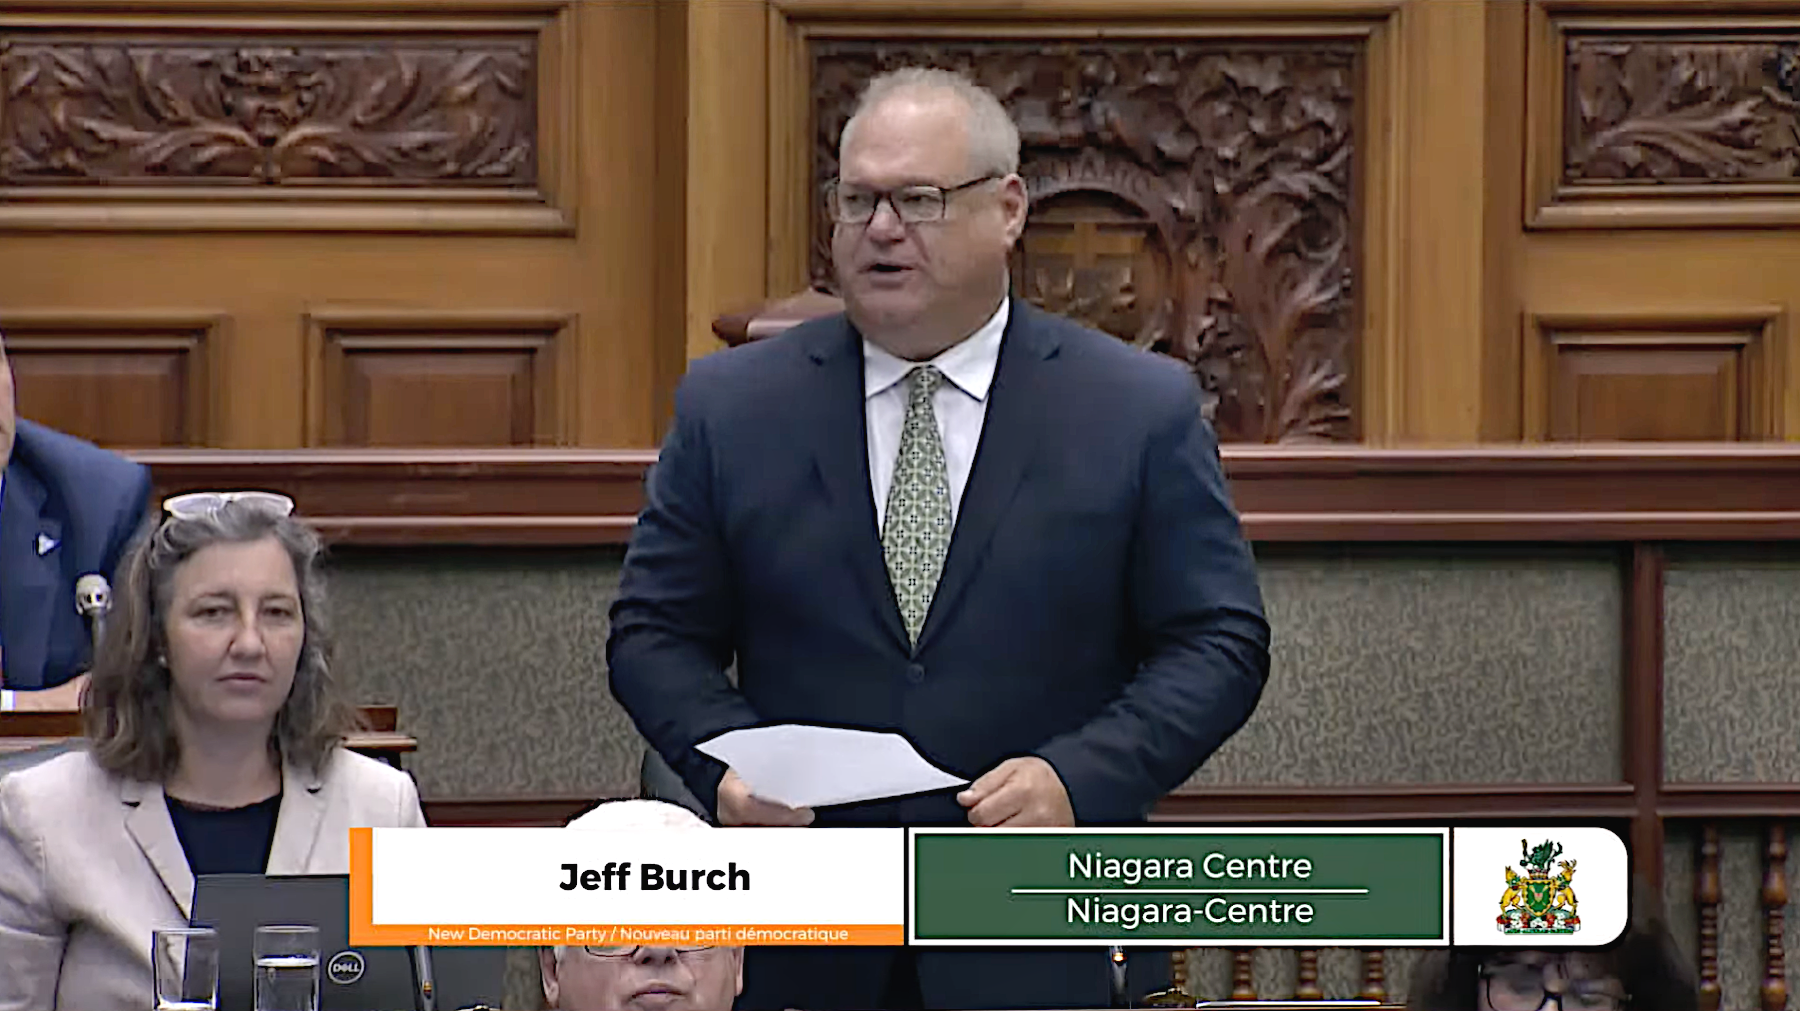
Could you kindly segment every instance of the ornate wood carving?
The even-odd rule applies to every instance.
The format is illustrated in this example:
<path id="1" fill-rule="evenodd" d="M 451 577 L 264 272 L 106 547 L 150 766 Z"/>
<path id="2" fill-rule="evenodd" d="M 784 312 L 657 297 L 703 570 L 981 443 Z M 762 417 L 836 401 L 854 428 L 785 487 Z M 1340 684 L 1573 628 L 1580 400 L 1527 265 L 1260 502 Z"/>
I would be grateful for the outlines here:
<path id="1" fill-rule="evenodd" d="M 1696 864 L 1694 891 L 1698 924 L 1699 1000 L 1701 1011 L 1719 1011 L 1721 998 L 1719 971 L 1719 917 L 1721 897 L 1720 856 L 1720 835 L 1717 823 L 1709 821 L 1702 824 Z"/>
<path id="2" fill-rule="evenodd" d="M 9 40 L 0 54 L 7 106 L 0 123 L 0 181 L 11 186 L 190 183 L 283 185 L 358 182 L 398 185 L 533 187 L 537 184 L 536 43 L 534 38 L 365 39 L 344 41 L 171 39 L 118 41 L 78 38 Z"/>
<path id="3" fill-rule="evenodd" d="M 1357 437 L 1352 370 L 1356 342 L 1353 157 L 1362 48 L 1355 42 L 946 42 L 816 41 L 811 52 L 817 183 L 835 175 L 838 137 L 866 80 L 903 64 L 929 64 L 964 71 L 999 96 L 1021 127 L 1024 174 L 1034 200 L 1033 219 L 1015 262 L 1014 289 L 1037 303 L 1189 364 L 1205 392 L 1220 437 L 1229 441 L 1353 440 Z M 813 281 L 830 288 L 829 223 L 814 206 Z"/>
<path id="4" fill-rule="evenodd" d="M 1764 977 L 1760 988 L 1761 1008 L 1765 1011 L 1786 1011 L 1788 990 L 1785 976 L 1784 923 L 1789 891 L 1787 868 L 1788 844 L 1785 824 L 1777 819 L 1769 823 L 1764 857 L 1765 873 L 1761 894 L 1765 917 L 1765 954 Z"/>
<path id="5" fill-rule="evenodd" d="M 1566 40 L 1564 178 L 1567 183 L 1596 184 L 1793 182 L 1800 169 L 1800 44 L 1763 39 L 1734 41 L 1570 35 Z"/>

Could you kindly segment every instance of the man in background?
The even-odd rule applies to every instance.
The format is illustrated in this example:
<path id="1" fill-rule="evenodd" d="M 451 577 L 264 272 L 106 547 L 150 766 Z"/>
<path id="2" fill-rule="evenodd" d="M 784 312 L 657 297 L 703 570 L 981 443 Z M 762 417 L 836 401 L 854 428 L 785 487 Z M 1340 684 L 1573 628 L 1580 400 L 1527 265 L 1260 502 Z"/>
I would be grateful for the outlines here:
<path id="1" fill-rule="evenodd" d="M 629 946 L 609 947 L 558 946 L 539 949 L 542 985 L 548 1006 L 569 1011 L 729 1011 L 743 986 L 743 948 L 702 946 Z M 590 831 L 709 828 L 706 822 L 680 806 L 652 800 L 625 800 L 605 803 L 569 823 L 568 828 Z"/>
<path id="2" fill-rule="evenodd" d="M 76 580 L 95 573 L 112 582 L 118 561 L 148 512 L 152 485 L 147 468 L 90 443 L 16 417 L 13 376 L 0 341 L 0 556 L 0 710 L 76 710 L 91 651 L 92 631 L 76 607 Z"/>
<path id="3" fill-rule="evenodd" d="M 835 267 L 848 311 L 691 364 L 626 560 L 607 650 L 612 689 L 650 742 L 722 824 L 1065 826 L 1139 823 L 1251 716 L 1267 678 L 1269 636 L 1251 553 L 1239 529 L 1195 380 L 1183 366 L 1009 297 L 1008 257 L 1027 219 L 1018 130 L 994 96 L 957 75 L 914 68 L 875 79 L 841 137 L 840 176 L 828 190 Z M 1103 949 L 753 948 L 748 953 L 745 1008 L 1018 1008 L 1110 1006 L 1110 977 Z M 728 730 L 766 723 L 823 724 L 902 733 L 932 763 L 974 782 L 963 791 L 796 811 L 754 796 L 741 777 L 694 747 Z"/>

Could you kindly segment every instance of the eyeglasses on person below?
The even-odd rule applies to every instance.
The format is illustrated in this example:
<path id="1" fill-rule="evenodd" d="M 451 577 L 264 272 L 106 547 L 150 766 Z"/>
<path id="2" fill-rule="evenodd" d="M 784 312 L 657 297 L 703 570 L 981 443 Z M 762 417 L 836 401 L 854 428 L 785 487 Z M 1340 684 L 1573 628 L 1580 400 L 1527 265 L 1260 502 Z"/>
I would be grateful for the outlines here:
<path id="1" fill-rule="evenodd" d="M 290 497 L 277 493 L 262 491 L 231 491 L 227 492 L 192 492 L 173 496 L 163 501 L 162 508 L 165 515 L 173 518 L 190 519 L 213 515 L 230 503 L 242 502 L 283 517 L 293 514 L 295 503 Z"/>
<path id="2" fill-rule="evenodd" d="M 1562 989 L 1551 991 L 1546 978 L 1546 965 L 1519 962 L 1483 967 L 1481 975 L 1486 987 L 1487 1005 L 1495 1011 L 1538 1011 L 1548 1002 L 1562 1011 L 1620 1011 L 1628 1002 L 1628 998 L 1619 992 L 1617 984 L 1609 980 L 1589 978 L 1564 978 Z"/>

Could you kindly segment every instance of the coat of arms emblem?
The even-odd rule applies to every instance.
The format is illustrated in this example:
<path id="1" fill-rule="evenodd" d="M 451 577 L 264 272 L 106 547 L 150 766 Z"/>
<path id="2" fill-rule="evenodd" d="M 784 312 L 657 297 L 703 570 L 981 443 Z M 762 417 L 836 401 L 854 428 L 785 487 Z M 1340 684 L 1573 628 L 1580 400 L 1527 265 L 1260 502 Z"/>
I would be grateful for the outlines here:
<path id="1" fill-rule="evenodd" d="M 1526 840 L 1521 840 L 1522 858 L 1518 864 L 1527 871 L 1522 876 L 1509 867 L 1505 867 L 1506 888 L 1501 897 L 1497 929 L 1506 934 L 1572 934 L 1580 928 L 1576 897 L 1571 884 L 1576 868 L 1576 860 L 1559 860 L 1563 850 L 1562 845 L 1549 840 L 1530 848 Z"/>

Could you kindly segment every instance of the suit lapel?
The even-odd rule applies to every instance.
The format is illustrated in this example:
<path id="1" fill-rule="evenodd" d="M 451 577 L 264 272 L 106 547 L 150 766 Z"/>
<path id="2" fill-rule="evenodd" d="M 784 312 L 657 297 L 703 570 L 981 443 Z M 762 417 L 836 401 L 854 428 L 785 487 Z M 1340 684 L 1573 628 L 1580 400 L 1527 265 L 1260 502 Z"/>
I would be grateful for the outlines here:
<path id="1" fill-rule="evenodd" d="M 809 431 L 801 434 L 816 445 L 815 463 L 840 526 L 839 542 L 844 546 L 846 559 L 885 633 L 903 649 L 910 650 L 884 561 L 870 483 L 862 356 L 859 339 L 843 317 L 813 336 L 807 354 L 820 369 L 822 393 L 802 415 Z"/>
<path id="2" fill-rule="evenodd" d="M 976 455 L 962 499 L 948 554 L 918 643 L 922 650 L 954 612 L 957 600 L 979 568 L 989 542 L 1015 496 L 1032 460 L 1049 397 L 1043 388 L 1049 360 L 1055 355 L 1059 343 L 1040 324 L 1031 305 L 1015 298 L 1002 345 Z"/>
<path id="3" fill-rule="evenodd" d="M 7 573 L 6 587 L 0 594 L 0 682 L 13 687 L 34 688 L 41 687 L 57 596 L 61 533 L 61 521 L 41 515 L 46 496 L 43 487 L 25 466 L 8 466 L 0 492 L 0 565 Z M 48 548 L 40 553 L 39 544 Z"/>
<path id="4" fill-rule="evenodd" d="M 190 917 L 194 883 L 193 876 L 170 817 L 162 789 L 154 784 L 126 781 L 121 786 L 121 802 L 127 808 L 126 829 L 145 856 L 185 918 Z"/>
<path id="5" fill-rule="evenodd" d="M 323 823 L 324 803 L 322 778 L 283 764 L 283 794 L 277 820 L 275 836 L 265 871 L 271 875 L 292 875 L 306 873 Z"/>

